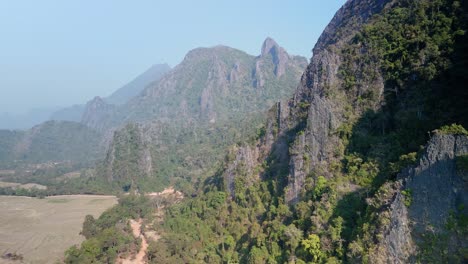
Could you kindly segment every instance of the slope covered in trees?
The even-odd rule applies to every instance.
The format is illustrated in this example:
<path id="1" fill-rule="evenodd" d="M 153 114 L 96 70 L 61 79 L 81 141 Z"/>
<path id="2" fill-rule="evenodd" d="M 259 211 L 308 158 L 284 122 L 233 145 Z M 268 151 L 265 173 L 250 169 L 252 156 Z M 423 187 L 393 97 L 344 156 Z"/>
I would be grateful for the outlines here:
<path id="1" fill-rule="evenodd" d="M 218 171 L 201 184 L 195 196 L 167 209 L 164 222 L 154 227 L 163 237 L 151 245 L 148 259 L 155 263 L 306 263 L 466 263 L 468 191 L 466 187 L 468 142 L 466 130 L 468 126 L 466 81 L 468 76 L 467 53 L 467 2 L 450 0 L 396 0 L 392 1 L 350 0 L 340 9 L 323 33 L 314 49 L 314 55 L 293 98 L 287 102 L 277 104 L 269 111 L 267 120 L 251 140 L 231 147 Z"/>

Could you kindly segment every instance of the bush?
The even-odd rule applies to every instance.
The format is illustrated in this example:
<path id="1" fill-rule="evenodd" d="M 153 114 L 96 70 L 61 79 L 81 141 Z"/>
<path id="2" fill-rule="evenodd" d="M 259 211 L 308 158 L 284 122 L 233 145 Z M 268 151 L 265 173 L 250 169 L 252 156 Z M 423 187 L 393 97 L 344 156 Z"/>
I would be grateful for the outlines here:
<path id="1" fill-rule="evenodd" d="M 463 135 L 468 136 L 468 131 L 461 125 L 456 124 L 452 124 L 450 125 L 446 125 L 434 131 L 438 134 L 446 134 Z"/>

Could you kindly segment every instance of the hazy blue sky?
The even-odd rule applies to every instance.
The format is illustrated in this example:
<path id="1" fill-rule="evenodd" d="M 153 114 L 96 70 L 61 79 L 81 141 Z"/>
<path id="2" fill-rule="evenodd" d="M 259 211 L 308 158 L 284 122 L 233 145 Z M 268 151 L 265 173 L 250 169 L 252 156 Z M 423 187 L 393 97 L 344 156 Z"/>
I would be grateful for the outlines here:
<path id="1" fill-rule="evenodd" d="M 96 95 L 106 96 L 133 78 L 153 64 L 165 62 L 172 66 L 178 64 L 189 50 L 202 46 L 206 47 L 222 44 L 243 50 L 254 55 L 259 54 L 262 42 L 269 35 L 290 53 L 311 57 L 311 50 L 321 32 L 345 0 L 281 0 L 239 0 L 233 1 L 211 0 L 122 1 L 114 0 L 0 0 L 0 112 L 21 112 L 35 107 L 64 106 L 84 102 Z"/>

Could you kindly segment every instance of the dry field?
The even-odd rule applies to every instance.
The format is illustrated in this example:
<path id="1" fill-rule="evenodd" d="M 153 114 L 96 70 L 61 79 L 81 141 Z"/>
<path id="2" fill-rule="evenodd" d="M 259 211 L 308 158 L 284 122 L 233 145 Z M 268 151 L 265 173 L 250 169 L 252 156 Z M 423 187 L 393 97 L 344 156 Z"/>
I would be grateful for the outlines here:
<path id="1" fill-rule="evenodd" d="M 85 239 L 79 235 L 85 215 L 90 214 L 97 217 L 105 210 L 117 203 L 116 197 L 110 196 L 75 195 L 68 195 L 66 196 L 58 196 L 41 199 L 25 197 L 5 196 L 0 196 L 0 257 L 7 253 L 14 253 L 21 254 L 25 257 L 23 261 L 8 262 L 4 259 L 0 258 L 0 263 L 54 263 L 62 259 L 64 251 L 73 245 L 80 243 Z"/>

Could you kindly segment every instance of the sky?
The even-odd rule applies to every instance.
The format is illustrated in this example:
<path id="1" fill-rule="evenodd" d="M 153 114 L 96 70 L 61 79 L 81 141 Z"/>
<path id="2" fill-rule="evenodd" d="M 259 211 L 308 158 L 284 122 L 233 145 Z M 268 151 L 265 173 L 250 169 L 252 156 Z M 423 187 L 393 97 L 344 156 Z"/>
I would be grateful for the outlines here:
<path id="1" fill-rule="evenodd" d="M 52 108 L 84 103 L 95 96 L 107 96 L 154 64 L 167 63 L 172 67 L 179 64 L 189 50 L 199 47 L 210 47 L 220 44 L 243 50 L 252 55 L 259 55 L 262 41 L 268 36 L 274 39 L 291 54 L 300 55 L 310 58 L 312 48 L 325 27 L 346 0 L 238 0 L 234 1 L 214 0 L 72 0 L 0 0 L 0 113 L 23 113 L 35 108 Z"/>

